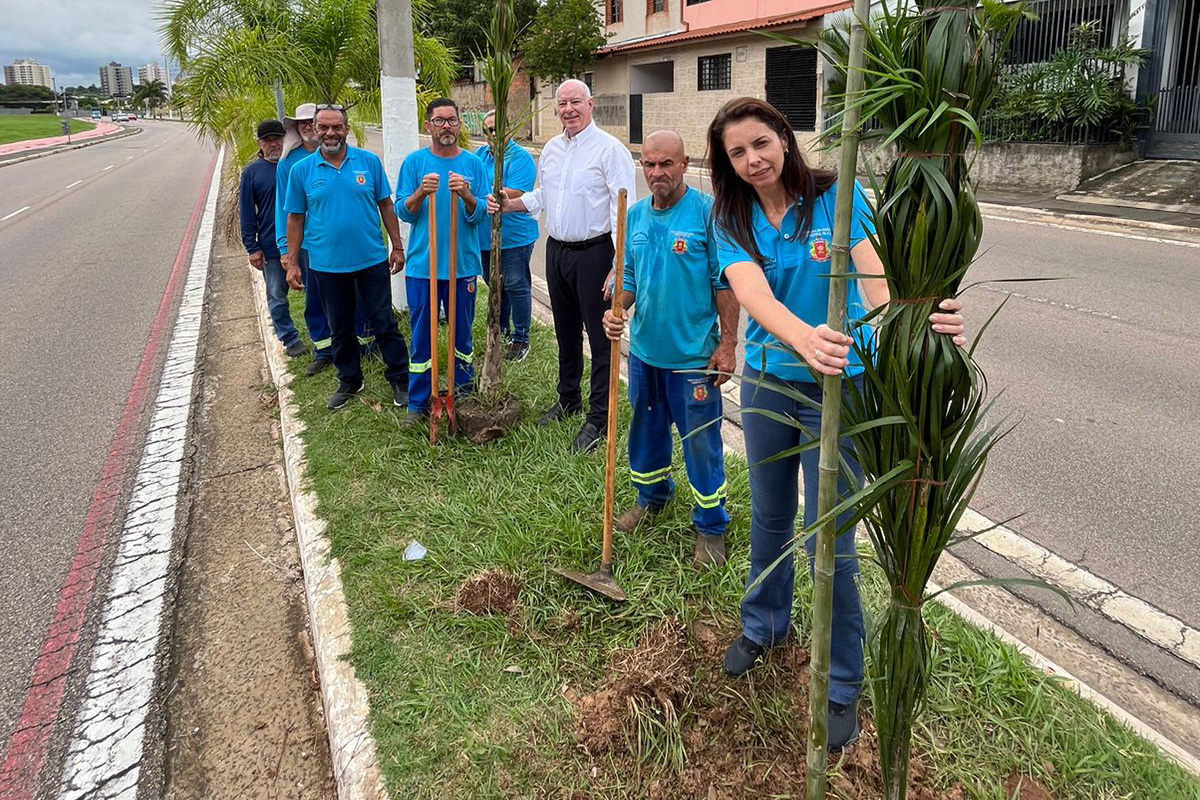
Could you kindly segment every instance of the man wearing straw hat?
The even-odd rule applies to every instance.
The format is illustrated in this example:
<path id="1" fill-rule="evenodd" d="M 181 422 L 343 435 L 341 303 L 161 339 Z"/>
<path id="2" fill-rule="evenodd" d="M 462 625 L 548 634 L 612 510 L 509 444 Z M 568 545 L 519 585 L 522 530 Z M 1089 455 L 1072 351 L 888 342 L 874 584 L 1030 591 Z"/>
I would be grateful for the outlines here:
<path id="1" fill-rule="evenodd" d="M 430 271 L 436 269 L 438 305 L 446 304 L 449 298 L 450 214 L 457 215 L 457 241 L 452 244 L 456 258 L 455 316 L 456 320 L 453 378 L 456 389 L 470 390 L 473 382 L 472 355 L 472 326 L 474 318 L 477 278 L 482 274 L 478 225 L 487 216 L 483 198 L 488 183 L 479 157 L 458 147 L 461 120 L 455 102 L 447 98 L 437 98 L 427 105 L 425 127 L 431 138 L 431 146 L 411 152 L 402 163 L 396 182 L 396 214 L 411 225 L 408 262 L 406 269 L 406 293 L 410 314 L 411 344 L 409 390 L 409 422 L 415 421 L 428 414 L 436 387 L 431 386 L 432 350 L 438 344 L 430 339 L 430 314 L 437 314 L 437 308 L 430 308 Z M 434 249 L 438 263 L 430 264 L 430 200 L 436 208 Z"/>

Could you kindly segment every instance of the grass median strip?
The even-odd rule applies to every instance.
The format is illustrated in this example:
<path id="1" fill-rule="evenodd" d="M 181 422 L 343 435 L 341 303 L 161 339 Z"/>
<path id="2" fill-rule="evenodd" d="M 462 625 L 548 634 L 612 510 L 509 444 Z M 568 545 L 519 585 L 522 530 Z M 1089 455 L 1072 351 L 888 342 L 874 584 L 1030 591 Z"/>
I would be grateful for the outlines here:
<path id="1" fill-rule="evenodd" d="M 337 380 L 329 371 L 313 379 L 303 377 L 304 360 L 293 362 L 295 395 L 304 423 L 308 473 L 336 557 L 340 558 L 354 632 L 351 660 L 371 692 L 371 726 L 392 798 L 722 798 L 803 796 L 806 653 L 798 644 L 774 651 L 765 668 L 748 680 L 731 681 L 720 675 L 720 652 L 737 630 L 737 609 L 747 568 L 749 500 L 745 461 L 737 454 L 727 455 L 731 520 L 727 567 L 701 573 L 692 567 L 686 484 L 664 514 L 616 542 L 617 571 L 632 601 L 617 607 L 560 579 L 550 564 L 591 571 L 598 557 L 604 468 L 602 452 L 582 457 L 567 452 L 580 418 L 539 429 L 531 418 L 554 401 L 556 366 L 553 333 L 535 324 L 529 358 L 507 367 L 507 382 L 526 406 L 525 422 L 506 439 L 480 448 L 456 439 L 430 448 L 424 426 L 404 429 L 378 362 L 367 362 L 367 388 L 352 404 L 333 414 L 323 407 Z M 938 606 L 929 615 L 936 639 L 933 685 L 919 727 L 911 798 L 1200 798 L 1200 783 L 1108 716 L 1030 666 L 1016 651 Z M 874 737 L 868 722 L 864 737 L 838 765 L 832 783 L 840 798 L 880 797 Z M 884 596 L 880 573 L 864 561 L 863 595 L 876 608 Z M 801 578 L 794 618 L 800 626 L 808 619 L 809 581 Z M 634 502 L 626 469 L 618 468 L 617 507 Z M 429 551 L 421 561 L 404 561 L 405 548 L 415 539 Z M 293 317 L 302 319 L 301 297 L 293 294 Z"/>
<path id="2" fill-rule="evenodd" d="M 61 118 L 55 115 L 32 114 L 16 116 L 0 116 L 0 144 L 6 144 L 33 139 L 62 136 Z M 69 119 L 70 132 L 74 134 L 94 129 L 95 124 L 75 119 Z"/>

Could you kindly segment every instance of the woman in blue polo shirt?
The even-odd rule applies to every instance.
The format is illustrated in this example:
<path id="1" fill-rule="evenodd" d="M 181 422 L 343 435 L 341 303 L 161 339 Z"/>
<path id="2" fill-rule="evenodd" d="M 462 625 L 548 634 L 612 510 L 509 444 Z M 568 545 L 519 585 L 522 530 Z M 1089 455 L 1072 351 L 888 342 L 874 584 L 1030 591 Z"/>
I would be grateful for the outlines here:
<path id="1" fill-rule="evenodd" d="M 762 100 L 742 98 L 726 102 L 709 127 L 708 139 L 719 267 L 749 317 L 741 406 L 743 410 L 762 409 L 771 413 L 743 413 L 743 426 L 750 481 L 752 510 L 749 585 L 778 558 L 794 537 L 798 500 L 797 471 L 804 466 L 804 525 L 812 524 L 817 512 L 818 451 L 767 461 L 809 439 L 804 432 L 772 417 L 779 414 L 795 419 L 811 432 L 819 431 L 819 411 L 768 388 L 770 384 L 786 385 L 819 402 L 822 389 L 810 370 L 823 375 L 843 373 L 853 381 L 862 369 L 848 337 L 826 326 L 832 234 L 837 175 L 807 167 L 788 122 L 778 110 Z M 839 749 L 858 737 L 857 702 L 863 676 L 864 622 L 855 579 L 858 567 L 852 530 L 837 538 L 834 586 L 829 729 L 829 749 Z M 789 633 L 794 577 L 792 558 L 786 558 L 744 599 L 741 608 L 743 632 L 725 653 L 724 669 L 731 677 L 744 674 Z M 851 236 L 851 270 L 861 274 L 882 274 L 883 267 L 867 236 L 873 229 L 866 197 L 857 186 Z M 858 318 L 890 300 L 885 280 L 853 281 L 848 288 L 848 318 Z M 934 329 L 963 343 L 958 301 L 947 299 L 930 319 Z M 782 342 L 801 355 L 803 362 L 779 346 Z M 815 542 L 806 542 L 811 557 Z"/>

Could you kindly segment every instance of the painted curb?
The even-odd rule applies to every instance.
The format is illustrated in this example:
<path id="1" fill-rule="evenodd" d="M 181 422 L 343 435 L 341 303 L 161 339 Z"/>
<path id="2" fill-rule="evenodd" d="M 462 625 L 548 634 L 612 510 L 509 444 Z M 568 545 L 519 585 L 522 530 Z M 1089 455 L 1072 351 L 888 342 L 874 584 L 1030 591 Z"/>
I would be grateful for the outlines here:
<path id="1" fill-rule="evenodd" d="M 338 800 L 386 800 L 387 794 L 377 762 L 376 747 L 367 724 L 369 705 L 367 689 L 347 659 L 351 646 L 351 631 L 339 561 L 330 557 L 329 543 L 324 534 L 326 523 L 316 513 L 317 497 L 305 488 L 306 464 L 301 436 L 305 426 L 299 419 L 291 387 L 292 376 L 286 367 L 286 357 L 271 328 L 266 303 L 265 282 L 252 275 L 259 326 L 272 379 L 277 388 L 285 466 L 297 540 L 301 558 L 307 609 L 323 704 Z"/>
<path id="2" fill-rule="evenodd" d="M 80 149 L 136 135 L 141 133 L 145 130 L 140 127 L 130 129 L 78 143 L 57 146 L 44 151 L 6 160 L 0 160 L 0 168 L 54 155 L 63 152 Z"/>

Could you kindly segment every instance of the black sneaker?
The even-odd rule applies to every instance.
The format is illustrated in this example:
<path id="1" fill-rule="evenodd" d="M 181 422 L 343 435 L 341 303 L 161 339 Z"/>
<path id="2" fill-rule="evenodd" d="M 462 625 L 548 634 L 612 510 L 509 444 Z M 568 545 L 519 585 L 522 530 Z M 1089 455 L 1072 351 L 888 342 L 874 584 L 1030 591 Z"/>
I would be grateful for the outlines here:
<path id="1" fill-rule="evenodd" d="M 557 402 L 540 417 L 539 417 L 536 424 L 540 426 L 544 426 L 566 417 L 580 413 L 582 409 L 580 405 L 565 407 L 559 402 Z"/>
<path id="2" fill-rule="evenodd" d="M 857 709 L 857 698 L 852 704 L 846 705 L 829 702 L 828 725 L 827 750 L 831 752 L 839 751 L 854 743 L 859 737 L 860 732 Z"/>
<path id="3" fill-rule="evenodd" d="M 723 662 L 724 673 L 731 677 L 739 677 L 743 675 L 761 661 L 766 652 L 767 648 L 743 636 L 741 636 L 730 645 L 725 654 Z"/>
<path id="4" fill-rule="evenodd" d="M 406 385 L 400 382 L 396 382 L 391 384 L 394 407 L 408 407 L 409 392 Z"/>
<path id="5" fill-rule="evenodd" d="M 298 358 L 308 354 L 308 348 L 302 343 L 299 340 L 286 346 L 285 351 L 286 355 L 291 358 Z"/>
<path id="6" fill-rule="evenodd" d="M 331 410 L 339 409 L 345 405 L 363 388 L 362 382 L 356 386 L 344 383 L 340 383 L 336 392 L 332 395 L 327 403 L 327 408 Z"/>
<path id="7" fill-rule="evenodd" d="M 572 452 L 579 453 L 586 453 L 592 451 L 605 436 L 605 431 L 593 422 L 585 422 L 577 435 L 573 441 L 570 448 Z"/>
<path id="8" fill-rule="evenodd" d="M 529 350 L 529 342 L 517 342 L 515 341 L 510 344 L 508 349 L 504 356 L 505 360 L 512 362 L 521 362 L 527 357 Z"/>
<path id="9" fill-rule="evenodd" d="M 332 360 L 327 357 L 319 356 L 314 358 L 312 362 L 308 366 L 305 371 L 306 376 L 311 377 L 316 375 L 333 365 Z"/>

